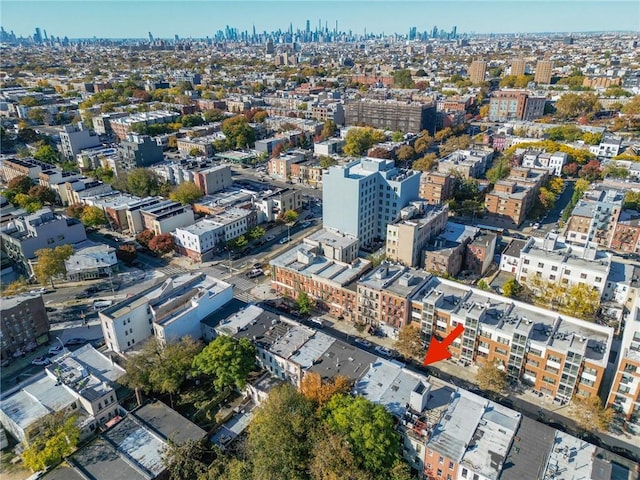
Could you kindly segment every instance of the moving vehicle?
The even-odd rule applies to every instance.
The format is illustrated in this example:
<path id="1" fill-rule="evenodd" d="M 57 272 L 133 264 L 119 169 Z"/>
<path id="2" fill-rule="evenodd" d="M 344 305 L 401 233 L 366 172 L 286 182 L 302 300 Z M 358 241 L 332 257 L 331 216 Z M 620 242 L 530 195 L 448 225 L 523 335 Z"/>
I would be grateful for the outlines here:
<path id="1" fill-rule="evenodd" d="M 254 269 L 247 273 L 247 277 L 251 279 L 254 278 L 261 276 L 263 274 L 263 270 L 258 268 L 254 268 Z"/>

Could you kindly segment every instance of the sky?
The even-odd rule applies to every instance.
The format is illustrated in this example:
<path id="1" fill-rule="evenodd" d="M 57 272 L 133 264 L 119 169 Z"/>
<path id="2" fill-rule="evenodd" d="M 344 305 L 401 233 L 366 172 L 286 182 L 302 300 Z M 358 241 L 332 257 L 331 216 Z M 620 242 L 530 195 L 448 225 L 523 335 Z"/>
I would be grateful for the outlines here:
<path id="1" fill-rule="evenodd" d="M 57 1 L 1 0 L 0 5 L 0 25 L 19 36 L 31 36 L 37 25 L 51 35 L 73 38 L 146 38 L 149 31 L 157 38 L 172 38 L 176 33 L 182 38 L 202 38 L 213 35 L 227 25 L 251 32 L 254 24 L 257 32 L 289 29 L 290 21 L 295 29 L 305 29 L 306 19 L 310 20 L 312 31 L 318 26 L 319 20 L 332 31 L 337 20 L 339 30 L 357 33 L 407 33 L 410 27 L 416 26 L 418 31 L 431 31 L 434 25 L 449 32 L 455 24 L 459 33 L 513 33 L 611 31 L 640 31 L 640 0 L 602 0 L 598 1 L 570 0 L 541 1 L 515 0 L 494 1 L 490 0 L 372 0 L 366 1 L 334 0 L 330 1 L 298 0 L 173 1 L 169 0 L 81 0 Z"/>

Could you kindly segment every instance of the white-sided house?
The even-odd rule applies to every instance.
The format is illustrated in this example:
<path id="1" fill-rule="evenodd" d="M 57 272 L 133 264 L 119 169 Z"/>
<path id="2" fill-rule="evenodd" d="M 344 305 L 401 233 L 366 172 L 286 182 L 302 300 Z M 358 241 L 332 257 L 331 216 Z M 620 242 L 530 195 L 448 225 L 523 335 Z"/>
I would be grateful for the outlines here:
<path id="1" fill-rule="evenodd" d="M 217 221 L 205 218 L 193 224 L 181 228 L 177 228 L 173 234 L 178 253 L 184 255 L 197 262 L 201 262 L 211 260 L 218 245 L 226 240 L 225 235 L 226 228 L 224 224 Z"/>
<path id="2" fill-rule="evenodd" d="M 185 336 L 197 339 L 202 336 L 200 323 L 205 317 L 222 307 L 233 298 L 233 285 L 201 273 L 192 272 L 168 279 L 163 282 L 100 312 L 99 316 L 106 345 L 109 349 L 119 353 L 125 352 L 154 334 L 162 344 L 176 341 Z"/>
<path id="3" fill-rule="evenodd" d="M 111 275 L 117 270 L 118 262 L 114 248 L 108 245 L 95 243 L 88 240 L 74 245 L 74 253 L 69 259 L 65 260 L 65 265 L 67 273 L 67 280 L 76 281 L 98 278 Z"/>

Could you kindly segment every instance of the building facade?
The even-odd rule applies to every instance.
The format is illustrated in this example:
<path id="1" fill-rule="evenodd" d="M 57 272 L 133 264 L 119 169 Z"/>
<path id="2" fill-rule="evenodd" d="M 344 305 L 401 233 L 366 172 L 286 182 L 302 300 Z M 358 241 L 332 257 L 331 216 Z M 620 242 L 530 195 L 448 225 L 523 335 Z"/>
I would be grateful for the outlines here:
<path id="1" fill-rule="evenodd" d="M 502 122 L 518 120 L 531 121 L 544 116 L 544 106 L 546 101 L 545 97 L 537 97 L 527 91 L 519 90 L 501 90 L 492 94 L 490 101 L 489 120 Z"/>
<path id="2" fill-rule="evenodd" d="M 373 100 L 366 99 L 350 102 L 345 105 L 345 125 L 356 125 L 363 124 L 370 125 L 376 128 L 395 131 L 400 131 L 404 133 L 417 133 L 423 130 L 433 132 L 435 123 L 436 109 L 435 104 L 426 104 L 415 102 L 402 102 L 391 100 Z"/>
<path id="3" fill-rule="evenodd" d="M 0 307 L 0 356 L 3 361 L 11 359 L 15 355 L 19 355 L 33 349 L 37 346 L 46 344 L 49 339 L 49 320 L 41 294 L 26 294 L 4 298 Z"/>
<path id="4" fill-rule="evenodd" d="M 64 125 L 59 135 L 61 144 L 62 153 L 67 160 L 75 160 L 82 149 L 90 148 L 100 146 L 101 143 L 97 134 L 85 128 L 82 122 L 80 122 L 76 125 Z"/>

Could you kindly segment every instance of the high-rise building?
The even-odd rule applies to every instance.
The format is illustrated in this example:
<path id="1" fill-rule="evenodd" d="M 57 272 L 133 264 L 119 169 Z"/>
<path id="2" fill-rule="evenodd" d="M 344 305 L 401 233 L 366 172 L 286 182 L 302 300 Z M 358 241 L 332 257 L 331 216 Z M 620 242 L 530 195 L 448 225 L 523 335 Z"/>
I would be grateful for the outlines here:
<path id="1" fill-rule="evenodd" d="M 523 120 L 530 121 L 544 116 L 544 106 L 546 101 L 545 97 L 537 97 L 525 90 L 504 90 L 493 93 L 490 102 L 489 119 L 492 121 L 502 121 Z"/>
<path id="2" fill-rule="evenodd" d="M 42 36 L 41 29 L 38 27 L 36 27 L 35 32 L 33 38 L 34 42 L 38 44 L 42 43 Z"/>
<path id="3" fill-rule="evenodd" d="M 522 58 L 518 58 L 513 60 L 511 66 L 510 75 L 515 76 L 517 76 L 524 75 L 526 70 L 526 61 Z"/>
<path id="4" fill-rule="evenodd" d="M 332 166 L 323 177 L 323 223 L 325 227 L 358 237 L 361 245 L 369 245 L 376 239 L 380 240 L 385 238 L 388 224 L 396 220 L 400 216 L 400 211 L 412 201 L 418 199 L 420 182 L 420 172 L 398 169 L 392 160 L 369 158 L 362 158 L 346 165 Z"/>
<path id="5" fill-rule="evenodd" d="M 378 128 L 407 133 L 412 132 L 416 133 L 425 130 L 432 132 L 434 128 L 436 115 L 436 104 L 425 104 L 417 102 L 408 103 L 391 100 L 375 100 L 365 99 L 350 102 L 345 105 L 345 121 L 347 125 L 357 125 L 363 123 Z"/>
<path id="6" fill-rule="evenodd" d="M 486 73 L 487 65 L 486 61 L 480 60 L 474 60 L 471 64 L 469 70 L 469 75 L 471 80 L 473 84 L 479 84 L 484 82 Z"/>
<path id="7" fill-rule="evenodd" d="M 553 67 L 553 63 L 547 59 L 537 61 L 534 80 L 536 83 L 543 84 L 551 84 L 551 79 Z"/>

